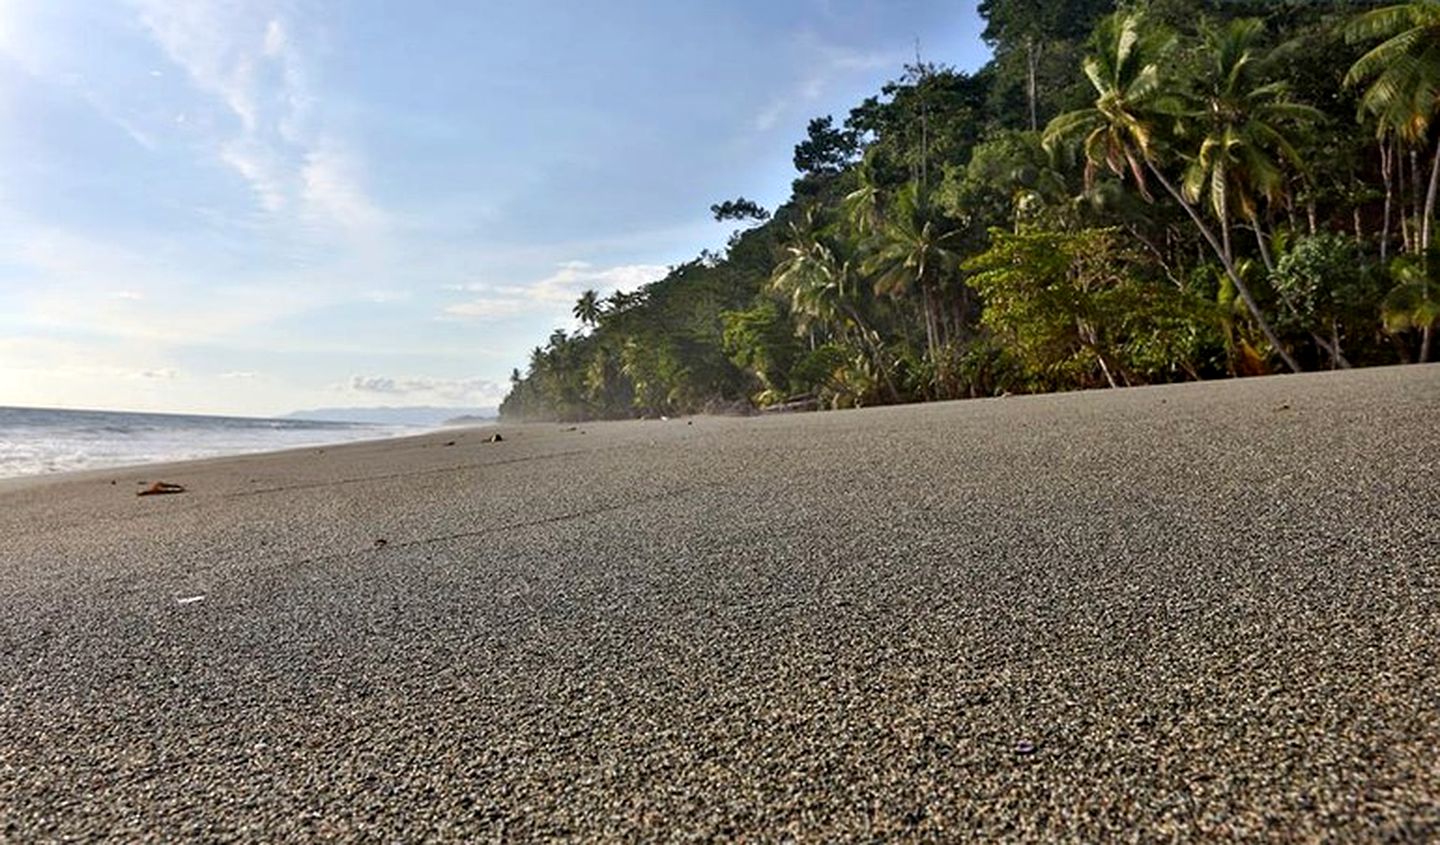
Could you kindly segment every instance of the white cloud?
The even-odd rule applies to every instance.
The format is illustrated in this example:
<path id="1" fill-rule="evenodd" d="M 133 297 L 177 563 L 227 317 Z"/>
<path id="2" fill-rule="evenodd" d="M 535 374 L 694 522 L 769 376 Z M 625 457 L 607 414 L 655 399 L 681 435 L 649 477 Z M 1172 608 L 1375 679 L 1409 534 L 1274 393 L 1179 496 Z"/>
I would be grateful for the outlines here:
<path id="1" fill-rule="evenodd" d="M 185 71 L 197 88 L 218 97 L 240 122 L 247 132 L 254 131 L 259 124 L 254 55 L 246 47 L 247 31 L 253 28 L 238 9 L 206 0 L 177 3 L 166 0 L 136 0 L 141 23 L 171 60 Z"/>
<path id="2" fill-rule="evenodd" d="M 287 45 L 287 38 L 284 25 L 277 19 L 272 19 L 267 23 L 263 44 L 264 54 L 268 57 L 277 57 L 282 55 Z"/>
<path id="3" fill-rule="evenodd" d="M 479 283 L 462 286 L 464 290 L 481 295 L 468 301 L 449 305 L 444 312 L 451 317 L 490 320 L 527 314 L 565 314 L 584 291 L 593 289 L 603 297 L 615 291 L 632 290 L 664 277 L 669 270 L 666 266 L 645 264 L 623 265 L 601 269 L 583 261 L 567 261 L 559 264 L 555 273 L 528 285 L 495 285 Z"/>
<path id="4" fill-rule="evenodd" d="M 159 380 L 168 381 L 176 379 L 179 375 L 176 369 L 165 367 L 167 368 L 145 369 L 131 372 L 126 374 L 129 378 L 145 380 Z"/>
<path id="5" fill-rule="evenodd" d="M 485 320 L 492 320 L 516 316 L 533 311 L 534 302 L 521 298 L 495 297 L 477 299 L 448 306 L 444 309 L 445 314 L 455 317 Z"/>
<path id="6" fill-rule="evenodd" d="M 217 153 L 221 161 L 241 175 L 251 187 L 260 205 L 265 211 L 273 213 L 281 211 L 288 204 L 286 180 L 272 153 L 252 139 L 238 139 L 221 144 Z"/>
<path id="7" fill-rule="evenodd" d="M 493 381 L 479 378 L 449 379 L 426 377 L 413 377 L 399 378 L 369 375 L 354 375 L 348 385 L 352 392 L 393 396 L 427 397 L 449 401 L 497 401 L 505 395 L 507 388 Z"/>
<path id="8" fill-rule="evenodd" d="M 353 155 L 327 141 L 307 152 L 301 174 L 303 199 L 313 223 L 338 222 L 342 227 L 360 232 L 374 232 L 384 224 L 384 215 L 359 187 L 359 162 Z"/>
<path id="9" fill-rule="evenodd" d="M 300 222 L 310 234 L 349 233 L 357 244 L 369 247 L 389 220 L 364 189 L 365 165 L 351 144 L 317 124 L 308 55 L 302 38 L 274 0 L 240 4 L 211 0 L 132 0 L 150 36 L 197 90 L 215 99 L 238 124 L 238 131 L 210 138 L 216 158 L 250 185 L 259 209 L 285 223 Z"/>
<path id="10" fill-rule="evenodd" d="M 587 289 L 595 289 L 602 294 L 617 290 L 628 290 L 664 278 L 669 268 L 659 265 L 623 265 L 599 270 L 583 260 L 560 263 L 558 272 L 535 283 L 529 290 L 535 297 L 550 302 L 570 303 Z"/>
<path id="11" fill-rule="evenodd" d="M 220 373 L 220 378 L 227 380 L 246 381 L 258 378 L 258 373 L 251 371 L 232 371 Z"/>

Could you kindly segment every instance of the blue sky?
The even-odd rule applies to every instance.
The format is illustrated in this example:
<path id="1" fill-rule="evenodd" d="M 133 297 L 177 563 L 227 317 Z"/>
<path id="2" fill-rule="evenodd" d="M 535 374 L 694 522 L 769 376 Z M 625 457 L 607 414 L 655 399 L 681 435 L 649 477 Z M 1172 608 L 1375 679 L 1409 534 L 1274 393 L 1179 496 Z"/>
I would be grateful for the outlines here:
<path id="1" fill-rule="evenodd" d="M 507 376 L 555 326 L 572 327 L 568 309 L 582 290 L 631 289 L 726 239 L 729 229 L 709 219 L 710 203 L 743 194 L 772 207 L 789 193 L 791 151 L 810 117 L 845 111 L 898 73 L 920 39 L 925 58 L 969 69 L 985 60 L 973 3 L 888 0 L 501 2 L 237 0 L 0 0 L 0 404 L 259 414 L 335 405 L 490 405 L 503 396 Z"/>

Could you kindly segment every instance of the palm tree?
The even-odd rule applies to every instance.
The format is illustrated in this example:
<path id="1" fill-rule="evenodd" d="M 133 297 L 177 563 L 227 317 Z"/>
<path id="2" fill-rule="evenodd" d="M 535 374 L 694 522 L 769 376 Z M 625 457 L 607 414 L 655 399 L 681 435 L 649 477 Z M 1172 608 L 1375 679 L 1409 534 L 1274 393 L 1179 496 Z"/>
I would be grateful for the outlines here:
<path id="1" fill-rule="evenodd" d="M 852 261 L 839 255 L 837 250 L 821 236 L 812 210 L 806 213 L 803 225 L 790 224 L 791 236 L 785 247 L 786 257 L 776 266 L 771 277 L 771 289 L 789 298 L 791 312 L 797 317 L 797 328 L 805 333 L 816 325 L 848 341 L 857 334 L 869 349 L 876 370 L 880 372 L 893 401 L 898 401 L 899 393 L 892 381 L 878 333 L 868 325 L 858 301 L 859 281 Z"/>
<path id="2" fill-rule="evenodd" d="M 950 247 L 962 233 L 949 227 L 930 201 L 929 194 L 912 181 L 898 191 L 875 237 L 876 249 L 865 262 L 864 270 L 875 275 L 874 289 L 877 295 L 902 296 L 918 290 L 926 329 L 928 350 L 932 361 L 938 362 L 943 341 L 941 319 L 941 288 L 945 280 L 954 275 L 960 263 L 960 256 Z"/>
<path id="3" fill-rule="evenodd" d="M 863 238 L 872 236 L 883 225 L 883 193 L 876 178 L 870 158 L 868 155 L 855 169 L 858 187 L 844 197 L 841 204 L 847 225 L 856 236 Z"/>
<path id="4" fill-rule="evenodd" d="M 1251 223 L 1267 270 L 1274 273 L 1275 267 L 1260 219 L 1260 200 L 1275 202 L 1284 197 L 1287 182 L 1284 163 L 1298 170 L 1304 167 L 1287 133 L 1291 127 L 1321 120 L 1319 110 L 1286 100 L 1286 83 L 1263 81 L 1276 53 L 1262 50 L 1259 43 L 1264 33 L 1264 24 L 1256 19 L 1237 19 L 1206 34 L 1203 53 L 1205 62 L 1193 113 L 1200 131 L 1199 148 L 1185 171 L 1181 189 L 1189 202 L 1207 200 L 1221 228 L 1222 246 L 1233 262 L 1230 243 L 1230 220 L 1233 213 Z"/>
<path id="5" fill-rule="evenodd" d="M 1142 195 L 1149 199 L 1146 176 L 1151 177 L 1183 208 L 1214 253 L 1268 342 L 1291 370 L 1299 373 L 1300 366 L 1281 344 L 1235 266 L 1233 258 L 1191 200 L 1164 174 L 1162 133 L 1175 127 L 1181 118 L 1180 103 L 1166 88 L 1159 66 L 1170 52 L 1175 40 L 1163 31 L 1145 29 L 1140 13 L 1121 12 L 1104 19 L 1095 33 L 1102 50 L 1086 58 L 1082 68 L 1098 94 L 1094 106 L 1059 116 L 1047 126 L 1043 143 L 1050 150 L 1071 137 L 1083 137 L 1087 188 L 1102 163 L 1117 176 L 1133 178 Z"/>
<path id="6" fill-rule="evenodd" d="M 1378 118 L 1382 134 L 1392 134 L 1413 147 L 1422 145 L 1429 136 L 1433 120 L 1440 108 L 1440 0 L 1413 0 L 1372 10 L 1356 17 L 1346 27 L 1346 38 L 1352 42 L 1386 39 L 1355 62 L 1345 77 L 1346 86 L 1368 84 L 1361 98 L 1361 108 Z M 1440 183 L 1440 140 L 1437 140 L 1421 224 L 1420 248 L 1422 252 L 1429 249 L 1438 187 Z"/>
<path id="7" fill-rule="evenodd" d="M 867 333 L 868 325 L 858 307 L 857 296 L 859 284 L 852 261 L 839 257 L 836 249 L 822 237 L 812 212 L 807 212 L 804 224 L 790 224 L 790 238 L 784 247 L 785 257 L 775 268 L 771 277 L 771 289 L 787 297 L 801 331 L 807 331 L 818 325 L 825 331 L 848 337 L 852 328 Z"/>
<path id="8" fill-rule="evenodd" d="M 604 311 L 597 294 L 595 290 L 591 289 L 585 291 L 577 301 L 572 311 L 573 315 L 584 325 L 593 327 L 597 324 Z"/>
<path id="9" fill-rule="evenodd" d="M 1191 203 L 1206 201 L 1219 224 L 1222 248 L 1233 263 L 1235 259 L 1231 245 L 1231 216 L 1237 216 L 1250 223 L 1266 272 L 1273 275 L 1277 269 L 1260 216 L 1261 201 L 1273 203 L 1285 198 L 1288 180 L 1285 165 L 1302 172 L 1305 167 L 1288 134 L 1294 128 L 1322 120 L 1324 115 L 1314 108 L 1287 100 L 1288 86 L 1283 82 L 1265 80 L 1281 50 L 1263 50 L 1264 23 L 1257 19 L 1237 19 L 1205 33 L 1202 53 L 1204 61 L 1196 92 L 1191 96 L 1191 115 L 1199 136 L 1199 147 L 1186 168 L 1181 191 Z M 1339 363 L 1346 361 L 1336 346 L 1312 330 L 1313 341 Z M 1281 300 L 1294 313 L 1295 305 L 1281 292 Z"/>

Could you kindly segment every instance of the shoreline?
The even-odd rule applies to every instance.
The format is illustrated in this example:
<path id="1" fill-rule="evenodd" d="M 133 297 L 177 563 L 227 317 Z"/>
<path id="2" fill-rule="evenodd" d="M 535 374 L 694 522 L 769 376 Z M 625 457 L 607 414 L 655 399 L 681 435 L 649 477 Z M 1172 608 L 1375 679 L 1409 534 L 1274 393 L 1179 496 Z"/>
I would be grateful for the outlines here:
<path id="1" fill-rule="evenodd" d="M 445 428 L 427 429 L 416 427 L 420 430 L 379 436 L 359 438 L 236 452 L 226 452 L 186 458 L 163 458 L 135 463 L 118 463 L 0 477 L 0 490 L 9 489 L 14 482 L 49 481 L 63 482 L 75 476 L 100 475 L 107 473 L 126 475 L 149 468 L 180 467 L 208 462 L 251 457 L 276 456 L 319 449 L 334 449 L 352 445 L 367 444 L 422 437 L 451 429 Z M 456 426 L 455 430 L 486 427 L 482 426 Z"/>
<path id="2" fill-rule="evenodd" d="M 563 431 L 570 428 L 625 425 L 664 424 L 703 419 L 726 421 L 739 421 L 853 413 L 872 413 L 905 408 L 943 408 L 989 402 L 1063 401 L 1067 398 L 1204 389 L 1229 385 L 1237 386 L 1322 379 L 1344 373 L 1371 373 L 1378 379 L 1400 378 L 1417 370 L 1440 373 L 1440 361 L 1424 365 L 1402 364 L 1357 369 L 1298 373 L 1281 373 L 1205 381 L 1193 381 L 975 398 L 769 414 L 721 415 L 698 414 L 664 418 L 631 418 L 582 422 L 540 421 L 507 422 L 497 419 L 485 424 L 442 426 L 426 430 L 375 437 L 173 460 L 169 459 L 13 476 L 0 476 L 0 492 L 11 489 L 88 480 L 111 475 L 136 476 L 147 471 L 151 474 L 179 473 L 233 460 L 277 458 L 302 455 L 309 452 L 371 447 L 378 444 L 417 441 L 448 433 L 499 432 L 503 430 L 538 430 L 553 426 Z"/>

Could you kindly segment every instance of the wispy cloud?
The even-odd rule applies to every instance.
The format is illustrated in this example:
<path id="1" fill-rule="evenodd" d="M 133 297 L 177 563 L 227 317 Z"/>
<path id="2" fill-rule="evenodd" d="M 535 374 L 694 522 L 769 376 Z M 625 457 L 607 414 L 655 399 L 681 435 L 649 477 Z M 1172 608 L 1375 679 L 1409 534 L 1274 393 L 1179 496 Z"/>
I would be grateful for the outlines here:
<path id="1" fill-rule="evenodd" d="M 485 402 L 498 401 L 506 392 L 506 387 L 491 380 L 480 378 L 450 379 L 426 377 L 395 377 L 371 375 L 353 375 L 348 385 L 350 390 L 357 393 L 416 398 L 430 397 L 447 401 L 470 401 Z"/>
<path id="2" fill-rule="evenodd" d="M 366 165 L 352 145 L 322 126 L 314 111 L 318 99 L 311 85 L 311 59 L 284 7 L 273 3 L 237 4 L 212 0 L 134 0 L 141 24 L 170 61 L 180 68 L 198 91 L 214 99 L 231 118 L 233 130 L 216 129 L 212 141 L 215 157 L 249 184 L 260 210 L 273 217 L 283 216 L 316 232 L 341 231 L 354 235 L 357 243 L 369 244 L 388 222 L 387 216 L 364 189 Z"/>
<path id="3" fill-rule="evenodd" d="M 326 140 L 307 152 L 301 174 L 304 207 L 311 220 L 322 225 L 329 221 L 338 222 L 342 227 L 361 233 L 375 233 L 385 224 L 385 216 L 360 187 L 361 164 L 356 156 L 330 140 Z"/>
<path id="4" fill-rule="evenodd" d="M 661 265 L 638 264 L 599 268 L 585 261 L 567 261 L 558 265 L 556 272 L 529 285 L 496 285 L 480 283 L 459 286 L 455 289 L 481 294 L 467 301 L 445 307 L 445 314 L 452 317 L 491 320 L 520 315 L 556 313 L 567 309 L 586 290 L 594 289 L 602 296 L 621 290 L 631 290 L 664 277 L 669 269 Z"/>
<path id="5" fill-rule="evenodd" d="M 878 51 L 857 49 L 829 42 L 809 30 L 798 34 L 794 40 L 794 52 L 798 66 L 803 69 L 786 90 L 766 103 L 755 116 L 753 126 L 756 133 L 764 133 L 772 129 L 783 119 L 794 115 L 801 108 L 820 100 L 834 85 L 849 75 L 870 72 L 886 67 L 899 68 L 907 55 L 901 50 Z"/>

